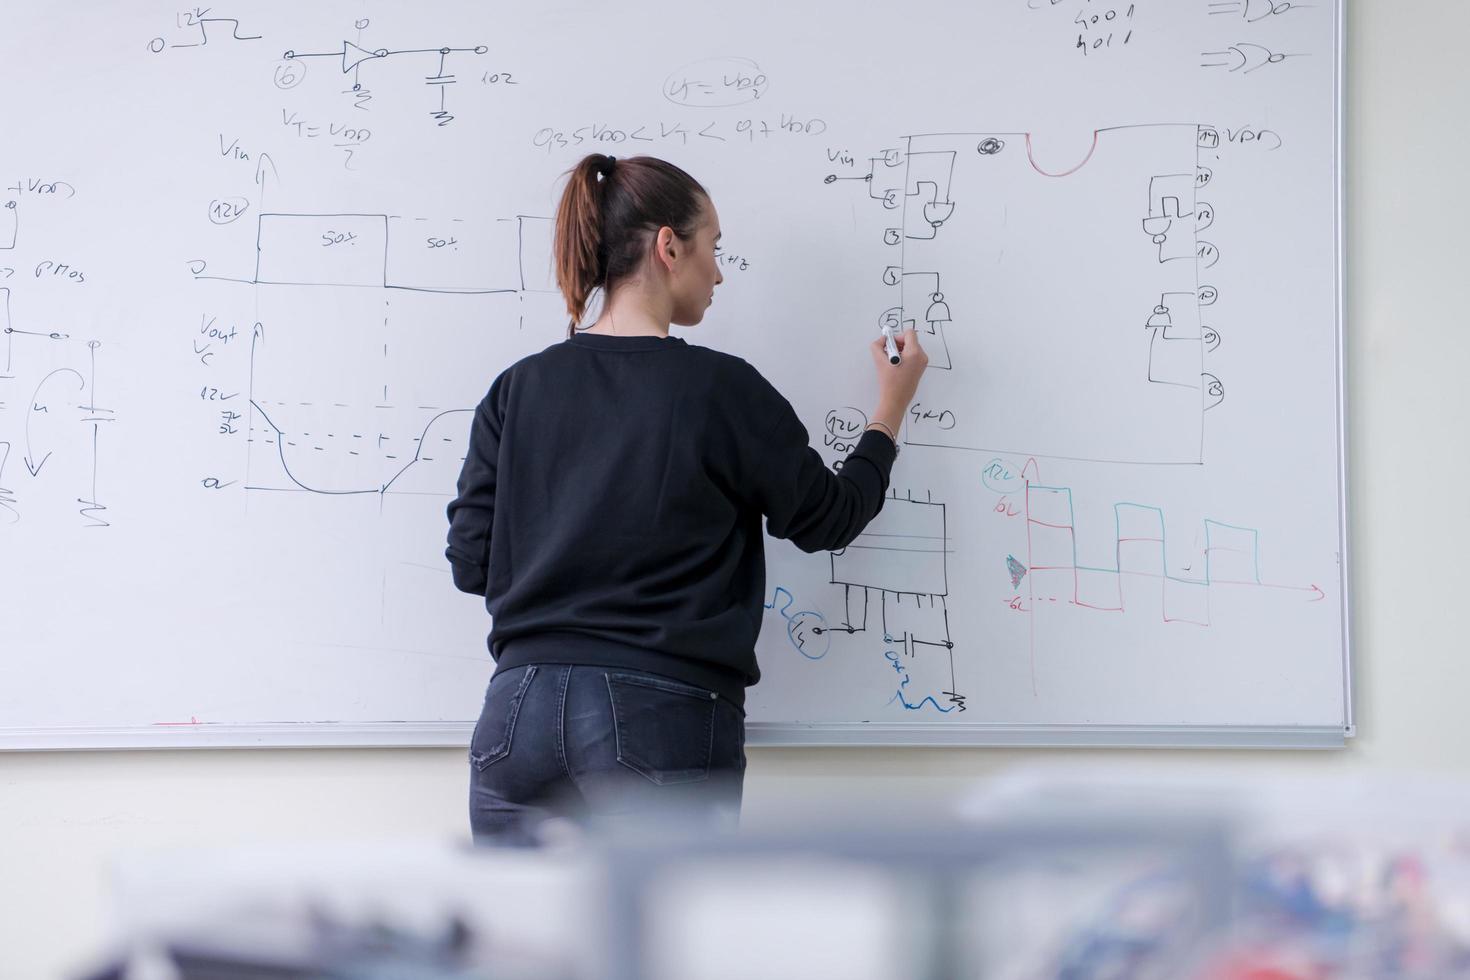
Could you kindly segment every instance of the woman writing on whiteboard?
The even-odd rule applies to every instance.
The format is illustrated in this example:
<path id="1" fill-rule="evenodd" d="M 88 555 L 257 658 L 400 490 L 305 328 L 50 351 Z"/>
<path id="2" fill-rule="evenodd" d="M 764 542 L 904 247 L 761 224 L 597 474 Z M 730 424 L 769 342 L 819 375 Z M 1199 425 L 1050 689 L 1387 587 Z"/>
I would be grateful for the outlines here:
<path id="1" fill-rule="evenodd" d="M 843 548 L 880 510 L 897 450 L 896 433 L 928 361 L 912 329 L 897 339 L 902 362 L 891 364 L 882 338 L 871 344 L 879 391 L 869 426 L 837 474 L 825 467 L 791 404 L 748 362 L 671 336 L 670 327 L 699 324 L 719 283 L 719 215 L 703 187 L 680 168 L 651 157 L 620 159 L 593 153 L 572 168 L 555 219 L 553 265 L 571 320 L 568 339 L 505 369 L 476 410 L 456 499 L 449 506 L 448 556 L 457 588 L 486 597 L 492 621 L 488 644 L 497 663 L 472 740 L 470 810 L 476 840 L 529 841 L 538 822 L 555 815 L 583 823 L 641 821 L 655 811 L 675 810 L 705 826 L 731 827 L 738 816 L 744 771 L 744 690 L 760 678 L 755 653 L 765 593 L 763 528 L 809 552 Z M 600 290 L 604 301 L 594 324 L 580 330 L 591 296 Z"/>

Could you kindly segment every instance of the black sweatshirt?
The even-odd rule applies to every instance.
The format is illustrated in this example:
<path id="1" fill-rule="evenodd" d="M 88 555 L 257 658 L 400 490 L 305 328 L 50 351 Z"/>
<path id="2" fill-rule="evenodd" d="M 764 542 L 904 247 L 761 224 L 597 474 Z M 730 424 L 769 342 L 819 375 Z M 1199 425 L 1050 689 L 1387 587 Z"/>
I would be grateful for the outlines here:
<path id="1" fill-rule="evenodd" d="M 457 588 L 485 596 L 493 620 L 488 645 L 501 669 L 529 663 L 587 664 L 653 672 L 712 690 L 743 707 L 744 688 L 760 679 L 754 648 L 762 623 L 765 577 L 762 515 L 772 536 L 789 539 L 805 552 L 840 549 L 853 541 L 881 508 L 896 450 L 888 435 L 869 430 L 836 475 L 824 465 L 790 403 L 745 360 L 671 338 L 583 333 L 514 364 L 499 376 L 474 414 L 467 456 L 449 512 L 448 556 Z"/>

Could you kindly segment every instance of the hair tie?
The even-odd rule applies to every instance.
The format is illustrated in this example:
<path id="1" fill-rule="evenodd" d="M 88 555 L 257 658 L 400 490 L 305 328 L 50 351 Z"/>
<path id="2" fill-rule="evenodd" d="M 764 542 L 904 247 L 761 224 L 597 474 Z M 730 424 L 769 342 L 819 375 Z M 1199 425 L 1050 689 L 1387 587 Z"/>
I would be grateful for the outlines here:
<path id="1" fill-rule="evenodd" d="M 610 177 L 616 161 L 616 157 L 609 155 L 606 159 L 606 164 L 600 169 L 599 173 L 604 177 Z"/>

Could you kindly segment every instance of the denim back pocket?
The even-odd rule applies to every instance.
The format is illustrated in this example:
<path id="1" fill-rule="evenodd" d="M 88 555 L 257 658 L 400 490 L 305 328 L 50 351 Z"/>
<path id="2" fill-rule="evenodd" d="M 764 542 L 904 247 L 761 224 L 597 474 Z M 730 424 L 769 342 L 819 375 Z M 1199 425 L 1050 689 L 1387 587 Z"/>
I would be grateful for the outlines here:
<path id="1" fill-rule="evenodd" d="M 607 673 L 607 679 L 615 730 L 618 762 L 660 785 L 694 782 L 708 778 L 711 761 L 717 696 L 712 692 L 654 676 L 639 674 Z"/>
<path id="2" fill-rule="evenodd" d="M 510 752 L 517 716 L 526 692 L 538 669 L 536 664 L 524 666 L 522 677 L 514 678 L 515 668 L 503 675 L 494 675 L 487 691 L 485 703 L 471 739 L 469 758 L 478 771 L 508 756 Z"/>

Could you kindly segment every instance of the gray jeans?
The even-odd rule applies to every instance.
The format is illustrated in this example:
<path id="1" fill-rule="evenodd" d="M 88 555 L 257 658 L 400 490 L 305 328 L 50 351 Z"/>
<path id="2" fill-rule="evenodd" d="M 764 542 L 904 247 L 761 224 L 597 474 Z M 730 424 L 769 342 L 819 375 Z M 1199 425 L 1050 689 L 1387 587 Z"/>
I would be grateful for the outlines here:
<path id="1" fill-rule="evenodd" d="M 729 830 L 738 822 L 746 763 L 744 717 L 739 708 L 714 693 L 656 674 L 583 665 L 531 664 L 494 673 L 470 745 L 470 820 L 476 843 L 534 844 L 537 825 L 551 817 L 563 817 L 597 831 L 644 830 L 662 819 L 698 829 Z"/>

